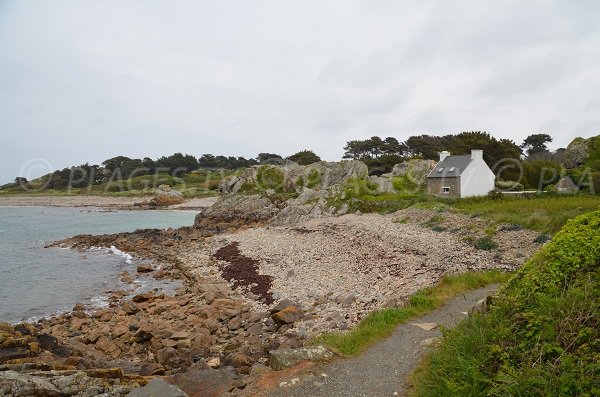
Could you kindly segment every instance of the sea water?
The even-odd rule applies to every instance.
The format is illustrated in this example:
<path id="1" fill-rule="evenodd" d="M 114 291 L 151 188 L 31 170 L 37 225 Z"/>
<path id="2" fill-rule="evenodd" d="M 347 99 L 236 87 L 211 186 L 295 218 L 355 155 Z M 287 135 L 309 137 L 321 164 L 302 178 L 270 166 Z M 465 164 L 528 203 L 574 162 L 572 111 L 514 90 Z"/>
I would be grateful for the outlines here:
<path id="1" fill-rule="evenodd" d="M 121 283 L 119 275 L 122 271 L 135 271 L 135 258 L 112 247 L 83 251 L 61 248 L 44 248 L 48 243 L 79 234 L 100 234 L 132 231 L 144 228 L 163 228 L 189 226 L 193 224 L 195 213 L 188 211 L 105 211 L 93 208 L 20 207 L 0 207 L 0 320 L 13 323 L 26 320 L 32 320 L 69 310 L 77 303 L 82 303 L 90 307 L 101 307 L 107 304 L 107 291 L 129 287 Z M 142 287 L 152 286 L 152 277 L 138 280 Z"/>

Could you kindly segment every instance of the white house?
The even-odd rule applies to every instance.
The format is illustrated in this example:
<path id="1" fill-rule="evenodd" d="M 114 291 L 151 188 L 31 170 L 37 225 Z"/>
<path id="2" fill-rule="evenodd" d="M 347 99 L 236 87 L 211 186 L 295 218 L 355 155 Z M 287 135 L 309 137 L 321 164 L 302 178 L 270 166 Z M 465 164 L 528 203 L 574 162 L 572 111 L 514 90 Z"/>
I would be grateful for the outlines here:
<path id="1" fill-rule="evenodd" d="M 427 175 L 427 187 L 428 193 L 434 195 L 442 197 L 465 197 L 485 195 L 495 188 L 495 175 L 483 159 L 483 150 L 471 150 L 471 155 L 464 155 L 452 156 L 449 152 L 445 151 L 440 153 L 440 160 L 432 171 Z"/>

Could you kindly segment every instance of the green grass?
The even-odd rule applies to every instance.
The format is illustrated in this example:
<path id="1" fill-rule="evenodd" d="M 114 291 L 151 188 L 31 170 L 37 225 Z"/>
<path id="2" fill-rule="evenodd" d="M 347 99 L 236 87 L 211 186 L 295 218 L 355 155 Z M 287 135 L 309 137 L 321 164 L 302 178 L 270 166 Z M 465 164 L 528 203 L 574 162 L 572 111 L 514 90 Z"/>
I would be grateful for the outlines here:
<path id="1" fill-rule="evenodd" d="M 475 289 L 490 284 L 506 282 L 511 275 L 495 270 L 482 272 L 470 272 L 457 275 L 448 275 L 442 278 L 437 285 L 420 290 L 410 297 L 408 304 L 402 308 L 388 308 L 372 312 L 353 329 L 347 332 L 333 332 L 320 335 L 315 342 L 324 344 L 334 348 L 346 355 L 355 355 L 361 352 L 366 348 L 379 340 L 388 336 L 398 325 L 411 319 L 429 312 L 441 306 L 449 299 L 465 291 Z"/>
<path id="2" fill-rule="evenodd" d="M 439 348 L 431 353 L 413 375 L 412 395 L 417 397 L 534 396 L 600 396 L 600 210 L 577 217 L 570 221 L 512 277 L 489 304 L 486 312 L 470 317 L 455 328 L 447 331 Z"/>
<path id="3" fill-rule="evenodd" d="M 449 201 L 448 204 L 467 214 L 477 214 L 500 223 L 517 224 L 526 228 L 552 234 L 556 232 L 569 220 L 583 213 L 600 209 L 600 197 L 591 195 L 576 195 L 572 196 L 562 195 L 535 195 L 523 197 L 505 197 L 495 200 L 484 197 L 471 198 Z"/>

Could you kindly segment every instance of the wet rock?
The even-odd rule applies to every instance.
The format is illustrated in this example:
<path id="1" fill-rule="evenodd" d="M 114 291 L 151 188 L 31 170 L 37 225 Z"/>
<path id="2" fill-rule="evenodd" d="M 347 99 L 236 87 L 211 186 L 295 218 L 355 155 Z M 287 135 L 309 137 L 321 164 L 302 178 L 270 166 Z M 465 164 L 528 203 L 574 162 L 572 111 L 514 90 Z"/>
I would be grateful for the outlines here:
<path id="1" fill-rule="evenodd" d="M 149 264 L 138 264 L 136 270 L 139 273 L 148 273 L 153 271 L 153 269 L 151 265 Z"/>
<path id="2" fill-rule="evenodd" d="M 319 345 L 315 346 L 292 349 L 282 349 L 274 350 L 269 352 L 269 364 L 272 369 L 277 370 L 282 370 L 302 361 L 326 361 L 331 360 L 335 354 L 323 346 Z"/>
<path id="3" fill-rule="evenodd" d="M 140 302 L 144 302 L 150 300 L 153 296 L 154 295 L 152 291 L 147 291 L 147 292 L 136 295 L 132 298 L 133 302 L 139 303 Z"/>

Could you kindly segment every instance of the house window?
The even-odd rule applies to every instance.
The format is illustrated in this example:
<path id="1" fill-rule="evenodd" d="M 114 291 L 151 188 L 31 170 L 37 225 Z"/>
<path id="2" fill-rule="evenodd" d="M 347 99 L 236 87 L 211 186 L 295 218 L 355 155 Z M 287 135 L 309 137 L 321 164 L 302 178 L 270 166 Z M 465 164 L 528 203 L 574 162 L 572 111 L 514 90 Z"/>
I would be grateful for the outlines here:
<path id="1" fill-rule="evenodd" d="M 450 187 L 442 187 L 442 193 L 447 194 L 451 193 L 450 192 Z"/>

